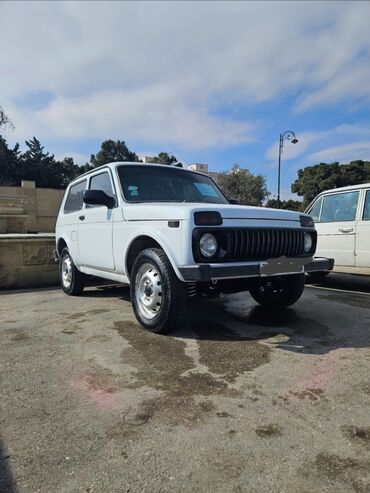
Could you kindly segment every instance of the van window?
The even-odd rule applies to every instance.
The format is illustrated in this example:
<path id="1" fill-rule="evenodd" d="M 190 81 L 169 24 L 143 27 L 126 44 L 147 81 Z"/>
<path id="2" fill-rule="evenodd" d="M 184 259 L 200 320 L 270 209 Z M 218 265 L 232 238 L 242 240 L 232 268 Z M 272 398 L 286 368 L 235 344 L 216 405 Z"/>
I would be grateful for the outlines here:
<path id="1" fill-rule="evenodd" d="M 369 189 L 366 193 L 364 209 L 363 218 L 363 220 L 370 220 L 370 191 Z"/>
<path id="2" fill-rule="evenodd" d="M 357 207 L 359 195 L 359 191 L 348 192 L 328 195 L 323 197 L 322 212 L 321 210 L 320 222 L 333 222 L 354 221 L 356 217 Z"/>
<path id="3" fill-rule="evenodd" d="M 71 186 L 64 206 L 64 212 L 69 213 L 77 211 L 82 209 L 83 203 L 83 193 L 86 188 L 86 184 L 87 180 L 83 180 L 83 181 Z"/>
<path id="4" fill-rule="evenodd" d="M 320 197 L 316 202 L 309 213 L 309 214 L 313 219 L 315 222 L 319 222 L 320 220 L 320 216 L 322 201 L 322 197 Z"/>
<path id="5" fill-rule="evenodd" d="M 91 177 L 89 189 L 94 190 L 100 190 L 106 193 L 109 197 L 114 197 L 114 193 L 112 187 L 111 181 L 108 172 L 104 172 L 99 174 L 92 177 Z M 91 208 L 92 207 L 100 207 L 97 205 L 88 205 L 87 207 Z"/>

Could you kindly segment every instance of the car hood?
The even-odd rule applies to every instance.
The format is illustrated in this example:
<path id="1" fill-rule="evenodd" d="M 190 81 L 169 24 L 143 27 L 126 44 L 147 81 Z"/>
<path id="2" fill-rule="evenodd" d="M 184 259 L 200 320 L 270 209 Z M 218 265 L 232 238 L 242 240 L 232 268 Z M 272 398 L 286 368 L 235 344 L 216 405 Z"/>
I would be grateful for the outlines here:
<path id="1" fill-rule="evenodd" d="M 272 220 L 299 221 L 299 217 L 301 213 L 285 210 L 227 204 L 208 204 L 186 203 L 170 203 L 137 203 L 125 204 L 123 208 L 123 215 L 126 220 L 187 220 L 192 219 L 194 212 L 201 211 L 218 211 L 221 215 L 223 219 L 243 219 Z"/>

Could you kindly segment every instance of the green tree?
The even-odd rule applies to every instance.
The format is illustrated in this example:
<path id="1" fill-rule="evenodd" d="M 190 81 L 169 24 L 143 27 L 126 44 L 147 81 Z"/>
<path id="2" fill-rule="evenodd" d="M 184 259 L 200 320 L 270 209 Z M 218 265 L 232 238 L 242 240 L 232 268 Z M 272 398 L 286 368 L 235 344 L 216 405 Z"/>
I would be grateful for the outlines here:
<path id="1" fill-rule="evenodd" d="M 234 165 L 230 171 L 222 173 L 219 178 L 218 183 L 220 187 L 228 198 L 232 198 L 237 199 L 240 204 L 246 205 L 261 206 L 268 196 L 269 195 L 267 190 L 265 177 L 262 175 L 254 175 L 247 169 L 241 169 L 238 165 Z"/>
<path id="2" fill-rule="evenodd" d="M 135 152 L 130 151 L 124 141 L 115 141 L 110 139 L 105 141 L 101 144 L 101 148 L 96 155 L 92 154 L 90 160 L 91 165 L 95 168 L 111 162 L 128 161 L 132 161 L 137 162 L 139 161 L 138 157 Z"/>
<path id="3" fill-rule="evenodd" d="M 329 164 L 325 163 L 321 163 L 298 170 L 298 177 L 294 182 L 291 187 L 292 192 L 296 193 L 304 198 L 303 205 L 305 207 L 321 192 L 329 189 L 370 182 L 370 161 L 365 161 L 357 160 L 349 163 L 341 165 L 337 162 Z"/>
<path id="4" fill-rule="evenodd" d="M 280 209 L 296 211 L 302 211 L 303 209 L 303 202 L 290 199 L 286 201 L 280 201 Z M 277 199 L 270 199 L 266 202 L 265 207 L 272 208 L 277 208 Z"/>
<path id="5" fill-rule="evenodd" d="M 160 152 L 158 155 L 153 158 L 153 162 L 155 163 L 167 165 L 173 165 L 179 167 L 183 167 L 183 164 L 177 160 L 177 158 L 173 155 L 168 154 L 170 153 L 164 152 Z"/>
<path id="6" fill-rule="evenodd" d="M 0 185 L 5 186 L 9 186 L 18 184 L 19 180 L 19 156 L 20 154 L 18 142 L 13 149 L 9 148 L 7 143 L 5 139 L 0 135 Z"/>
<path id="7" fill-rule="evenodd" d="M 60 161 L 56 161 L 53 154 L 46 152 L 38 139 L 33 136 L 33 139 L 25 142 L 28 148 L 20 157 L 20 168 L 18 180 L 31 180 L 36 182 L 36 186 L 40 187 L 59 188 L 65 188 L 71 180 L 80 174 L 80 167 L 76 165 L 71 157 L 67 157 Z"/>

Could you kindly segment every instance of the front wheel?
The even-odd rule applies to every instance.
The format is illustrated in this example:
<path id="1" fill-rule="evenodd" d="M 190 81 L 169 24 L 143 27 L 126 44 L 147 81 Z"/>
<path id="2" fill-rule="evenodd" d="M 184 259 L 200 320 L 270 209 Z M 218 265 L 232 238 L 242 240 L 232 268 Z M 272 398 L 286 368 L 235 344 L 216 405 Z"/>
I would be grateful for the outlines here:
<path id="1" fill-rule="evenodd" d="M 132 268 L 130 288 L 131 292 L 131 301 L 135 315 L 139 323 L 145 328 L 156 333 L 165 333 L 183 323 L 186 305 L 186 295 L 185 284 L 179 280 L 175 273 L 169 260 L 163 250 L 155 248 L 150 248 L 141 252 L 136 259 Z"/>
<path id="2" fill-rule="evenodd" d="M 64 292 L 69 295 L 77 295 L 81 294 L 84 288 L 85 284 L 85 278 L 84 274 L 79 271 L 74 264 L 67 247 L 62 250 L 60 257 L 59 268 L 60 283 Z"/>
<path id="3" fill-rule="evenodd" d="M 303 293 L 305 280 L 304 274 L 295 274 L 293 275 L 286 275 L 277 277 L 262 284 L 258 287 L 250 289 L 250 294 L 260 305 L 268 307 L 279 308 L 287 307 L 297 302 Z"/>

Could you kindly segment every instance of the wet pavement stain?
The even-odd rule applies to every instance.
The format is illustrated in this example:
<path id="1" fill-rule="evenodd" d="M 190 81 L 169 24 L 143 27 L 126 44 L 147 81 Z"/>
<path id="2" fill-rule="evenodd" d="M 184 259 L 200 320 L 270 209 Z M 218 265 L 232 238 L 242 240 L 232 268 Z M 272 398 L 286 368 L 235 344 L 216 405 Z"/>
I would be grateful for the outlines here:
<path id="1" fill-rule="evenodd" d="M 342 426 L 341 428 L 343 435 L 354 443 L 359 444 L 365 446 L 370 449 L 370 427 L 345 426 Z"/>
<path id="2" fill-rule="evenodd" d="M 210 412 L 214 410 L 215 410 L 216 406 L 215 405 L 212 401 L 206 400 L 208 401 L 202 401 L 198 402 L 198 405 L 202 411 L 206 412 Z"/>
<path id="3" fill-rule="evenodd" d="M 92 315 L 106 313 L 111 311 L 108 309 L 104 309 L 100 308 L 102 309 L 96 309 L 90 310 L 86 312 L 85 311 L 85 315 L 91 314 Z"/>
<path id="4" fill-rule="evenodd" d="M 233 416 L 226 412 L 217 412 L 216 415 L 217 417 L 222 418 L 230 418 L 228 417 L 232 418 Z"/>
<path id="5" fill-rule="evenodd" d="M 192 331 L 198 336 L 198 340 L 200 359 L 200 363 L 206 365 L 212 373 L 219 374 L 230 383 L 233 383 L 239 375 L 247 371 L 250 371 L 270 361 L 271 348 L 264 344 L 252 340 L 248 337 L 243 337 L 226 326 L 212 322 L 204 321 L 192 323 Z"/>
<path id="6" fill-rule="evenodd" d="M 370 297 L 356 293 L 356 295 L 341 292 L 340 295 L 334 294 L 334 293 L 322 295 L 319 297 L 323 300 L 334 302 L 336 303 L 349 305 L 354 307 L 358 307 L 364 309 L 370 309 Z"/>
<path id="7" fill-rule="evenodd" d="M 279 437 L 283 435 L 281 428 L 276 424 L 267 424 L 269 425 L 261 426 L 255 429 L 255 433 L 260 437 L 262 438 L 266 438 Z"/>
<path id="8" fill-rule="evenodd" d="M 161 396 L 150 400 L 151 405 L 157 414 L 172 421 L 184 421 L 196 423 L 201 419 L 202 415 L 208 413 L 208 406 L 203 403 L 196 403 L 194 397 L 199 396 L 223 395 L 235 397 L 240 395 L 238 391 L 228 388 L 228 383 L 223 379 L 216 378 L 209 373 L 198 373 L 190 371 L 194 368 L 194 360 L 185 354 L 186 343 L 171 336 L 157 335 L 143 329 L 128 320 L 114 323 L 115 328 L 124 339 L 129 342 L 131 347 L 123 350 L 122 355 L 122 361 L 136 368 L 135 383 L 129 385 L 131 389 L 146 386 L 164 392 Z"/>
<path id="9" fill-rule="evenodd" d="M 27 334 L 23 333 L 19 333 L 11 337 L 11 340 L 15 342 L 27 341 L 31 339 Z"/>
<path id="10" fill-rule="evenodd" d="M 326 478 L 330 483 L 331 491 L 335 491 L 335 484 L 338 484 L 345 488 L 345 491 L 353 491 L 357 493 L 368 493 L 370 490 L 370 462 L 367 460 L 359 460 L 352 457 L 343 457 L 332 453 L 320 452 L 313 463 L 308 463 L 303 467 L 301 471 L 304 477 L 309 478 L 315 476 L 315 478 Z"/>
<path id="11" fill-rule="evenodd" d="M 84 312 L 77 312 L 69 315 L 64 316 L 65 319 L 69 320 L 73 320 L 78 319 L 85 316 L 87 314 Z"/>
<path id="12" fill-rule="evenodd" d="M 302 391 L 296 391 L 298 392 L 290 391 L 289 393 L 301 400 L 303 400 L 307 399 L 311 401 L 317 401 L 323 393 L 323 390 L 318 388 L 308 388 Z"/>

